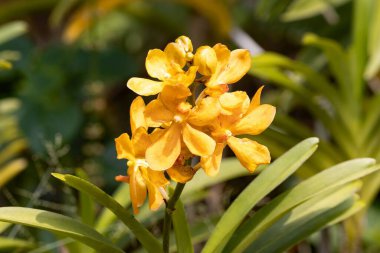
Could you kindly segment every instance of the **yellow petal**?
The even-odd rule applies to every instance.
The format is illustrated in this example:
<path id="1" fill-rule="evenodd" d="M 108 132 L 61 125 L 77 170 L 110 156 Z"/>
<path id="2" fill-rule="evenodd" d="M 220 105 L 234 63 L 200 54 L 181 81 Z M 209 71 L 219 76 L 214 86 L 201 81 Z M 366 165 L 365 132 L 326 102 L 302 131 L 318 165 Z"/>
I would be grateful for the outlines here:
<path id="1" fill-rule="evenodd" d="M 227 65 L 223 67 L 219 73 L 217 73 L 217 77 L 215 81 L 216 84 L 230 84 L 235 83 L 238 81 L 247 73 L 251 66 L 251 58 L 250 54 L 248 50 L 238 49 L 233 51 L 232 51 L 228 61 Z"/>
<path id="2" fill-rule="evenodd" d="M 185 86 L 187 87 L 193 83 L 196 76 L 197 70 L 198 70 L 198 66 L 192 66 L 184 73 L 179 73 L 174 76 L 170 79 L 166 80 L 166 83 L 171 85 L 180 86 Z"/>
<path id="3" fill-rule="evenodd" d="M 211 97 L 206 97 L 201 100 L 192 110 L 187 120 L 190 123 L 197 126 L 202 126 L 209 125 L 216 119 L 220 112 L 220 104 L 217 98 Z"/>
<path id="4" fill-rule="evenodd" d="M 217 57 L 215 52 L 214 49 L 208 46 L 203 46 L 199 48 L 198 48 L 195 55 L 194 56 L 194 65 L 199 67 L 198 68 L 198 72 L 203 75 L 206 76 L 210 76 L 215 72 L 217 64 Z"/>
<path id="5" fill-rule="evenodd" d="M 149 136 L 147 133 L 145 128 L 143 127 L 138 127 L 132 137 L 132 142 L 136 158 L 142 158 L 142 160 L 145 156 L 146 149 L 151 145 L 151 141 Z"/>
<path id="6" fill-rule="evenodd" d="M 147 127 L 144 114 L 145 106 L 144 99 L 143 101 L 142 97 L 138 96 L 133 101 L 130 108 L 130 122 L 132 134 L 133 135 L 136 129 L 140 127 L 142 127 L 147 128 Z"/>
<path id="7" fill-rule="evenodd" d="M 178 86 L 166 85 L 162 91 L 159 96 L 159 100 L 164 104 L 167 109 L 174 113 L 180 112 L 185 113 L 178 110 L 181 109 L 181 104 L 186 101 L 187 98 L 192 94 L 188 88 L 181 85 Z"/>
<path id="8" fill-rule="evenodd" d="M 252 99 L 252 100 L 248 109 L 246 113 L 246 114 L 250 114 L 249 113 L 260 105 L 260 100 L 262 91 L 264 87 L 265 86 L 261 86 L 256 92 Z"/>
<path id="9" fill-rule="evenodd" d="M 172 72 L 171 65 L 166 55 L 166 53 L 159 49 L 152 49 L 154 50 L 149 50 L 146 60 L 145 64 L 148 74 L 152 77 L 156 78 L 160 80 L 164 80 L 170 78 L 174 73 Z"/>
<path id="10" fill-rule="evenodd" d="M 269 127 L 273 120 L 276 112 L 276 108 L 271 105 L 265 104 L 257 107 L 238 121 L 234 123 L 234 124 L 230 129 L 234 135 L 247 134 L 255 135 L 259 134 Z"/>
<path id="11" fill-rule="evenodd" d="M 193 177 L 196 171 L 190 166 L 173 166 L 167 170 L 167 172 L 172 180 L 177 181 L 175 182 L 185 183 L 191 180 Z"/>
<path id="12" fill-rule="evenodd" d="M 154 99 L 156 100 L 151 101 L 147 106 L 144 113 L 147 124 L 151 127 L 157 127 L 164 123 L 171 122 L 173 119 L 174 115 L 171 111 L 167 109 L 163 103 L 158 99 Z"/>
<path id="13" fill-rule="evenodd" d="M 219 98 L 219 100 L 221 107 L 221 113 L 225 115 L 234 115 L 238 116 L 244 114 L 247 110 L 250 104 L 250 100 L 246 92 L 240 91 L 236 91 L 234 92 L 226 93 L 222 94 Z"/>
<path id="14" fill-rule="evenodd" d="M 175 41 L 175 43 L 179 44 L 184 50 L 184 51 L 188 53 L 193 51 L 193 46 L 191 41 L 188 37 L 181 35 L 183 36 L 178 37 Z"/>
<path id="15" fill-rule="evenodd" d="M 208 176 L 214 176 L 218 174 L 222 158 L 223 150 L 226 144 L 224 143 L 217 143 L 216 146 L 214 153 L 210 156 L 206 157 L 201 157 L 201 165 L 203 169 Z"/>
<path id="16" fill-rule="evenodd" d="M 132 143 L 128 134 L 126 133 L 124 133 L 119 136 L 119 137 L 115 139 L 115 142 L 117 154 L 117 159 L 127 159 L 131 161 L 135 160 L 134 151 Z"/>
<path id="17" fill-rule="evenodd" d="M 235 154 L 241 164 L 251 172 L 254 172 L 258 165 L 263 164 L 269 164 L 271 159 L 269 151 L 267 147 L 256 142 L 246 138 L 241 139 L 232 136 L 228 138 L 227 142 L 229 146 Z"/>
<path id="18" fill-rule="evenodd" d="M 149 194 L 149 208 L 154 211 L 158 209 L 162 204 L 164 202 L 163 197 L 157 186 L 148 181 L 147 184 L 147 186 Z"/>
<path id="19" fill-rule="evenodd" d="M 143 205 L 144 202 L 146 198 L 146 194 L 147 188 L 146 190 L 146 185 L 139 169 L 137 166 L 133 166 L 128 168 L 128 174 L 130 178 L 130 195 L 132 203 L 134 214 L 136 214 L 139 212 L 138 208 Z"/>
<path id="20" fill-rule="evenodd" d="M 164 52 L 166 53 L 168 59 L 172 64 L 176 64 L 181 68 L 183 68 L 185 66 L 186 62 L 186 53 L 182 47 L 179 44 L 175 43 L 169 43 L 165 48 Z"/>
<path id="21" fill-rule="evenodd" d="M 216 143 L 215 142 L 211 137 L 204 133 L 192 127 L 188 124 L 184 124 L 183 131 L 183 140 L 188 148 L 192 154 L 199 156 L 208 156 L 212 154 L 214 152 Z"/>
<path id="22" fill-rule="evenodd" d="M 165 129 L 160 138 L 153 142 L 151 146 L 147 149 L 146 154 L 146 159 L 151 169 L 159 171 L 165 170 L 169 168 L 173 165 L 180 153 L 181 149 L 181 127 L 178 123 L 174 123 L 167 129 Z"/>
<path id="23" fill-rule="evenodd" d="M 131 78 L 127 83 L 127 87 L 139 95 L 146 96 L 155 95 L 162 91 L 164 85 L 163 82 L 155 81 L 147 79 L 141 78 Z"/>
<path id="24" fill-rule="evenodd" d="M 167 185 L 169 185 L 170 182 L 167 180 L 163 172 L 161 171 L 156 171 L 149 169 L 147 169 L 147 173 L 148 179 L 151 183 L 157 186 L 163 187 Z"/>
<path id="25" fill-rule="evenodd" d="M 219 71 L 220 71 L 222 67 L 223 67 L 227 64 L 230 57 L 231 52 L 228 48 L 228 47 L 220 43 L 217 43 L 213 48 L 216 54 L 217 58 Z"/>

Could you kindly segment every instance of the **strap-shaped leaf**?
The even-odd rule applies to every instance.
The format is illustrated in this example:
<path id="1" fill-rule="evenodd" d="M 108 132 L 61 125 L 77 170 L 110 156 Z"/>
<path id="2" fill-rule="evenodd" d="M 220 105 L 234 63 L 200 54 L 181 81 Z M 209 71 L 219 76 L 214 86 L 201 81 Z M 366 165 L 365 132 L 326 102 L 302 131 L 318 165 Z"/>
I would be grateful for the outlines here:
<path id="1" fill-rule="evenodd" d="M 312 233 L 327 225 L 328 223 L 347 211 L 353 206 L 356 200 L 355 194 L 361 187 L 361 182 L 355 182 L 341 187 L 336 187 L 305 202 L 284 215 L 282 218 L 277 221 L 267 230 L 260 235 L 247 250 L 247 252 L 263 253 L 282 252 L 299 241 L 305 238 Z M 237 253 L 242 251 L 233 251 Z"/>
<path id="2" fill-rule="evenodd" d="M 367 158 L 362 158 L 344 162 L 325 170 L 310 178 L 302 182 L 293 188 L 283 193 L 274 199 L 269 203 L 258 211 L 238 229 L 227 245 L 225 249 L 228 252 L 232 252 L 234 248 L 238 253 L 250 244 L 266 229 L 286 212 L 298 205 L 317 195 L 350 182 L 357 180 L 369 174 L 379 170 L 380 168 L 373 166 L 376 160 Z"/>
<path id="3" fill-rule="evenodd" d="M 227 242 L 238 226 L 247 214 L 252 208 L 259 201 L 296 171 L 314 152 L 317 148 L 318 140 L 317 138 L 310 138 L 301 142 L 291 149 L 260 173 L 260 175 L 251 183 L 244 190 L 226 211 L 218 223 L 206 245 L 203 251 L 204 253 L 215 252 L 219 252 Z"/>
<path id="4" fill-rule="evenodd" d="M 16 239 L 12 238 L 0 237 L 0 252 L 14 252 L 16 249 L 20 251 L 27 249 L 31 249 L 36 247 L 36 244 L 32 242 L 24 240 Z"/>
<path id="5" fill-rule="evenodd" d="M 192 253 L 194 252 L 192 244 L 191 237 L 188 224 L 185 213 L 184 207 L 181 201 L 179 200 L 178 200 L 175 206 L 175 210 L 172 215 L 173 224 L 175 235 L 177 248 L 177 252 L 186 253 Z"/>
<path id="6" fill-rule="evenodd" d="M 29 208 L 17 207 L 0 207 L 0 221 L 15 223 L 35 227 L 57 233 L 67 236 L 79 241 L 100 252 L 124 253 L 121 249 L 112 244 L 109 240 L 90 227 L 72 218 L 59 214 L 42 210 Z"/>
<path id="7" fill-rule="evenodd" d="M 134 218 L 132 214 L 123 207 L 110 196 L 96 186 L 87 181 L 71 175 L 67 175 L 56 173 L 52 173 L 53 176 L 59 179 L 70 186 L 93 197 L 96 201 L 109 209 L 131 230 L 143 246 L 148 252 L 157 253 L 162 252 L 162 247 L 160 242 L 141 224 Z"/>

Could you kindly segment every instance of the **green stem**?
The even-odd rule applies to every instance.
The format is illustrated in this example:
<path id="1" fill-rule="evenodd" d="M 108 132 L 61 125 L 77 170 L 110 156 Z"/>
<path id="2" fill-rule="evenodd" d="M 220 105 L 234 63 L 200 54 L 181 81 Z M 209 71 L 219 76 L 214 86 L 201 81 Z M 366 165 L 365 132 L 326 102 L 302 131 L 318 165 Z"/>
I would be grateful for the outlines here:
<path id="1" fill-rule="evenodd" d="M 175 205 L 181 194 L 184 188 L 185 184 L 179 183 L 177 183 L 176 187 L 173 194 L 170 198 L 166 203 L 166 204 L 163 229 L 163 249 L 164 253 L 169 253 L 170 237 L 170 233 L 172 221 L 172 214 L 175 210 Z"/>

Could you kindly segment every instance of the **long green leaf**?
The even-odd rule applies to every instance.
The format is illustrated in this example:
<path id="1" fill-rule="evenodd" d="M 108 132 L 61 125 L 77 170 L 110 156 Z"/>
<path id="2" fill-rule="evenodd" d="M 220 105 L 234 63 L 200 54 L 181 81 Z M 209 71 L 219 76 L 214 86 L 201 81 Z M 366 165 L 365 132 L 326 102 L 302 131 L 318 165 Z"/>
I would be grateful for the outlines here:
<path id="1" fill-rule="evenodd" d="M 179 200 L 178 200 L 175 206 L 175 210 L 172 215 L 173 224 L 175 235 L 177 248 L 177 252 L 180 253 L 192 253 L 194 252 L 192 244 L 191 237 L 188 224 L 185 213 L 184 207 L 181 201 Z"/>
<path id="2" fill-rule="evenodd" d="M 90 227 L 78 221 L 66 216 L 59 214 L 42 210 L 19 207 L 0 207 L 0 221 L 15 223 L 35 227 L 64 235 L 79 241 L 100 252 L 109 252 L 122 253 L 123 251 L 115 246 L 106 238 Z"/>
<path id="3" fill-rule="evenodd" d="M 328 223 L 347 211 L 354 205 L 355 201 L 354 193 L 360 189 L 361 184 L 357 182 L 342 187 L 338 187 L 315 197 L 300 205 L 286 214 L 263 233 L 250 246 L 246 251 L 251 252 L 253 248 L 255 253 L 263 253 L 282 252 L 299 241 L 305 238 L 312 233 L 327 225 Z"/>
<path id="4" fill-rule="evenodd" d="M 318 140 L 317 138 L 309 138 L 298 144 L 279 158 L 272 164 L 269 166 L 250 184 L 244 190 L 226 211 L 218 223 L 210 238 L 206 244 L 202 252 L 206 253 L 213 252 L 219 252 L 226 243 L 245 216 L 252 208 L 255 204 L 286 179 L 298 169 L 314 152 L 317 148 Z"/>
<path id="5" fill-rule="evenodd" d="M 372 15 L 371 20 L 368 25 L 370 26 L 369 29 L 368 47 L 369 53 L 369 60 L 366 67 L 365 73 L 365 77 L 368 81 L 369 80 L 374 77 L 379 70 L 380 68 L 380 1 L 375 1 L 374 6 L 375 5 L 372 10 Z"/>
<path id="6" fill-rule="evenodd" d="M 355 180 L 357 180 L 363 177 L 379 170 L 379 167 L 373 166 L 376 160 L 367 158 L 362 158 L 344 162 L 325 170 L 310 178 L 302 182 L 293 188 L 281 194 L 264 207 L 258 211 L 238 229 L 225 248 L 227 252 L 232 251 L 234 249 L 238 252 L 247 247 L 252 242 L 266 229 L 275 221 L 286 212 L 305 201 L 317 195 Z"/>
<path id="7" fill-rule="evenodd" d="M 10 180 L 17 175 L 23 170 L 25 169 L 27 164 L 25 159 L 23 159 L 19 158 L 21 159 L 16 159 L 9 162 L 4 165 L 1 165 L 0 163 L 0 189 Z"/>
<path id="8" fill-rule="evenodd" d="M 71 175 L 67 175 L 56 173 L 52 173 L 52 175 L 65 183 L 78 190 L 84 192 L 88 194 L 92 197 L 99 203 L 103 205 L 112 211 L 133 233 L 147 251 L 154 253 L 162 252 L 162 247 L 160 242 L 144 227 L 134 218 L 132 214 L 123 207 L 110 196 L 96 186 L 87 181 Z"/>

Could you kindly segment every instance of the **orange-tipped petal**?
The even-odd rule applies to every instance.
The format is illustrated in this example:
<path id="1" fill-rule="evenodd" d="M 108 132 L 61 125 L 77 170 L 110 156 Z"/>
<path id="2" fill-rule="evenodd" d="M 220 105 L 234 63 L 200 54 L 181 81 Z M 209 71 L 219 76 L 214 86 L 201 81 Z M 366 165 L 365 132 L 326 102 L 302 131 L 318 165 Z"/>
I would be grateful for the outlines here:
<path id="1" fill-rule="evenodd" d="M 271 159 L 269 151 L 267 147 L 256 142 L 246 138 L 241 139 L 232 136 L 228 138 L 227 142 L 229 146 L 235 154 L 238 159 L 242 165 L 246 168 L 252 173 L 256 169 L 258 165 L 263 164 L 269 164 Z"/>
<path id="2" fill-rule="evenodd" d="M 269 127 L 273 120 L 276 112 L 276 108 L 271 105 L 265 104 L 259 106 L 243 117 L 243 118 L 236 122 L 234 124 L 230 129 L 234 135 L 247 134 L 255 135 L 259 134 Z"/>
<path id="3" fill-rule="evenodd" d="M 117 175 L 119 176 L 115 176 L 115 181 L 120 182 L 129 183 L 130 181 L 130 180 L 129 176 Z"/>
<path id="4" fill-rule="evenodd" d="M 154 211 L 158 209 L 162 204 L 164 201 L 162 194 L 157 186 L 148 181 L 147 183 L 147 187 L 149 194 L 149 208 Z"/>
<path id="5" fill-rule="evenodd" d="M 247 114 L 248 114 L 260 105 L 261 95 L 262 91 L 264 87 L 265 86 L 261 86 L 256 92 L 252 99 L 249 107 L 246 113 Z"/>
<path id="6" fill-rule="evenodd" d="M 124 133 L 119 136 L 119 137 L 115 139 L 115 142 L 117 154 L 117 159 L 127 159 L 131 161 L 132 161 L 135 159 L 134 150 L 132 143 L 128 134 L 126 133 Z"/>
<path id="7" fill-rule="evenodd" d="M 212 123 L 218 116 L 220 112 L 220 104 L 217 98 L 211 97 L 206 97 L 201 100 L 192 110 L 187 120 L 190 123 L 197 126 L 203 126 L 212 124 Z"/>
<path id="8" fill-rule="evenodd" d="M 130 195 L 132 203 L 134 214 L 137 214 L 139 211 L 139 207 L 143 205 L 144 201 L 145 201 L 147 192 L 146 185 L 139 169 L 137 166 L 133 166 L 128 168 L 128 172 L 130 179 Z"/>
<path id="9" fill-rule="evenodd" d="M 201 165 L 203 169 L 208 176 L 213 176 L 217 175 L 219 171 L 222 158 L 223 150 L 226 145 L 225 143 L 217 143 L 216 146 L 214 153 L 210 156 L 206 157 L 201 157 Z"/>
<path id="10" fill-rule="evenodd" d="M 214 49 L 208 46 L 202 46 L 197 49 L 197 50 L 194 56 L 194 65 L 199 67 L 198 68 L 198 72 L 203 75 L 206 76 L 210 76 L 215 72 L 217 64 L 217 57 Z"/>
<path id="11" fill-rule="evenodd" d="M 143 97 L 137 96 L 133 101 L 130 108 L 130 122 L 132 134 L 133 135 L 136 129 L 140 127 L 147 128 L 147 127 L 144 114 L 145 108 L 145 104 L 143 99 L 141 98 Z"/>
<path id="12" fill-rule="evenodd" d="M 208 156 L 212 154 L 214 152 L 216 143 L 215 142 L 211 137 L 201 131 L 198 130 L 194 128 L 188 124 L 184 124 L 183 131 L 183 140 L 188 148 L 192 154 L 199 156 Z"/>
<path id="13" fill-rule="evenodd" d="M 221 112 L 224 115 L 234 115 L 238 116 L 244 114 L 247 110 L 250 104 L 250 100 L 246 92 L 240 91 L 234 91 L 236 92 L 225 93 L 220 96 L 219 99 L 220 104 L 222 109 Z"/>
<path id="14" fill-rule="evenodd" d="M 149 136 L 147 133 L 145 128 L 144 127 L 140 127 L 138 128 L 137 128 L 132 138 L 132 142 L 134 149 L 135 157 L 138 158 L 142 158 L 142 160 L 145 156 L 146 149 L 151 145 L 151 141 Z"/>
<path id="15" fill-rule="evenodd" d="M 127 87 L 139 95 L 144 96 L 156 95 L 157 94 L 162 91 L 162 90 L 164 86 L 163 82 L 150 80 L 149 79 L 139 78 L 131 78 L 127 83 Z"/>
<path id="16" fill-rule="evenodd" d="M 220 84 L 232 84 L 237 82 L 238 81 L 247 73 L 251 66 L 251 58 L 250 54 L 248 50 L 238 49 L 233 51 L 232 51 L 229 59 L 227 64 L 218 74 L 217 79 L 216 77 L 215 83 Z"/>
<path id="17" fill-rule="evenodd" d="M 146 159 L 151 169 L 159 171 L 165 170 L 169 168 L 173 165 L 180 153 L 181 149 L 181 128 L 180 124 L 174 123 L 167 129 L 165 129 L 163 133 L 159 133 L 161 134 L 160 138 L 153 142 L 151 146 L 147 149 L 146 154 Z"/>
<path id="18" fill-rule="evenodd" d="M 196 172 L 191 166 L 173 166 L 167 170 L 167 172 L 172 180 L 173 180 L 180 183 L 185 183 L 191 180 Z"/>
<path id="19" fill-rule="evenodd" d="M 148 126 L 153 127 L 157 127 L 164 123 L 171 122 L 173 119 L 174 115 L 171 111 L 167 109 L 163 103 L 158 99 L 151 101 L 147 106 L 144 113 Z"/>

